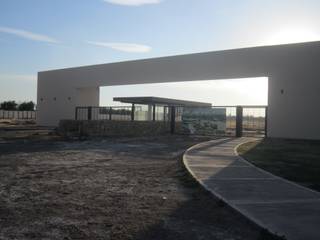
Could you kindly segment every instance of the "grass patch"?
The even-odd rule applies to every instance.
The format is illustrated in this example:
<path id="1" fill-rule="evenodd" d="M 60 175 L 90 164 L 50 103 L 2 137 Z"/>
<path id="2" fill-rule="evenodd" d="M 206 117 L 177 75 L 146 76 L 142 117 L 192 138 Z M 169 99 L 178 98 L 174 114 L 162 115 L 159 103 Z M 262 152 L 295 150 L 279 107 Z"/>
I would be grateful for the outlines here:
<path id="1" fill-rule="evenodd" d="M 250 162 L 259 167 L 276 175 L 298 183 L 315 190 L 320 191 L 320 141 L 273 139 L 269 138 L 267 139 L 259 140 L 254 142 L 250 142 L 242 145 L 238 148 L 238 153 Z"/>

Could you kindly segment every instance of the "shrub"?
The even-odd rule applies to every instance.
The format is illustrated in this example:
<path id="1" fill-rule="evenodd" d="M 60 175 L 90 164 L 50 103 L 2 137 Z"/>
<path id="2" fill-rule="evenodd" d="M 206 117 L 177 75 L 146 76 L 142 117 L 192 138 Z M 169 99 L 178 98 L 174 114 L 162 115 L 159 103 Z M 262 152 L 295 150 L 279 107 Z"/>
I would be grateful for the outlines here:
<path id="1" fill-rule="evenodd" d="M 18 107 L 18 110 L 23 111 L 33 111 L 35 107 L 35 102 L 34 104 L 31 100 L 30 102 L 25 102 L 21 103 Z"/>
<path id="2" fill-rule="evenodd" d="M 15 110 L 17 109 L 17 105 L 19 105 L 14 101 L 4 101 L 6 102 L 2 102 L 0 105 L 0 109 L 5 110 Z"/>

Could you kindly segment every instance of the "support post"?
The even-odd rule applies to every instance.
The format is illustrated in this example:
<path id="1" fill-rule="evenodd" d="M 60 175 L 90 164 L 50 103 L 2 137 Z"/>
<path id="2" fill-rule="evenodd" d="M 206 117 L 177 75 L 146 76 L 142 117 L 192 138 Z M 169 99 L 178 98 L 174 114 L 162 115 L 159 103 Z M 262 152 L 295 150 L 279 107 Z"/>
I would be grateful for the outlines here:
<path id="1" fill-rule="evenodd" d="M 156 106 L 157 105 L 153 104 L 153 117 L 152 118 L 154 122 L 156 119 L 155 120 L 156 116 Z"/>
<path id="2" fill-rule="evenodd" d="M 170 117 L 171 118 L 170 125 L 170 133 L 173 134 L 175 133 L 175 107 L 173 106 L 169 109 L 171 110 Z"/>
<path id="3" fill-rule="evenodd" d="M 88 120 L 92 120 L 92 107 L 88 107 Z"/>
<path id="4" fill-rule="evenodd" d="M 110 107 L 109 112 L 109 119 L 111 122 L 112 118 L 112 107 Z"/>
<path id="5" fill-rule="evenodd" d="M 268 107 L 266 107 L 265 110 L 265 137 L 268 137 Z"/>
<path id="6" fill-rule="evenodd" d="M 134 115 L 135 111 L 135 105 L 133 102 L 131 112 L 131 121 L 134 121 L 134 117 L 135 113 Z"/>
<path id="7" fill-rule="evenodd" d="M 243 133 L 243 107 L 241 106 L 237 106 L 236 109 L 236 137 L 242 137 Z"/>
<path id="8" fill-rule="evenodd" d="M 75 120 L 78 120 L 78 107 L 76 107 L 75 110 Z"/>

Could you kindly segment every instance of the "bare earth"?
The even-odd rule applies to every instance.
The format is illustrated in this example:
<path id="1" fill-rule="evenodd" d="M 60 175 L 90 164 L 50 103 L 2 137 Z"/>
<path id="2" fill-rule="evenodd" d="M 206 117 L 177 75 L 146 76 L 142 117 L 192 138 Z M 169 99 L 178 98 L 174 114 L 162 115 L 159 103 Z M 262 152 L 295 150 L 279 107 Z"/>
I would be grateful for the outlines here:
<path id="1" fill-rule="evenodd" d="M 261 230 L 217 200 L 196 185 L 185 170 L 181 162 L 181 155 L 186 148 L 198 142 L 206 140 L 205 138 L 174 136 L 152 138 L 110 139 L 85 141 L 73 141 L 23 140 L 1 141 L 0 146 L 0 239 L 125 239 L 165 239 L 183 240 L 194 239 L 246 239 L 269 239 Z"/>

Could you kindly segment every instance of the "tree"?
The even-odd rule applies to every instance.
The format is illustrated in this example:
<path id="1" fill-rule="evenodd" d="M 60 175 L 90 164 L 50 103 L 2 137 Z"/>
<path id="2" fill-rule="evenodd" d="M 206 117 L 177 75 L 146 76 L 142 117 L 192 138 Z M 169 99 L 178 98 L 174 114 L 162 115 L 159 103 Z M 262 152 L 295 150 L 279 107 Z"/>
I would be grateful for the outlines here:
<path id="1" fill-rule="evenodd" d="M 19 105 L 18 108 L 19 111 L 33 111 L 35 107 L 35 102 L 34 104 L 31 100 L 30 102 L 24 102 Z"/>
<path id="2" fill-rule="evenodd" d="M 0 109 L 5 110 L 15 110 L 17 109 L 17 105 L 19 105 L 14 101 L 5 101 L 0 104 Z"/>

